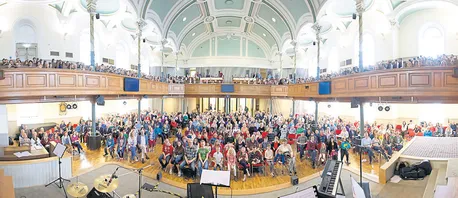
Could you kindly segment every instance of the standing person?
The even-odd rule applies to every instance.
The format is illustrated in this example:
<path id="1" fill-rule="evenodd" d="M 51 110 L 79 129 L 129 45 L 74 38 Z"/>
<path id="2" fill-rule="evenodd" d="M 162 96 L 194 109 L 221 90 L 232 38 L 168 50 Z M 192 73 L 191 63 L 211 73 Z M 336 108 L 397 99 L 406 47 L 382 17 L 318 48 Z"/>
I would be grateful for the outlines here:
<path id="1" fill-rule="evenodd" d="M 135 136 L 135 131 L 136 130 L 132 129 L 129 135 L 128 142 L 128 148 L 131 152 L 131 157 L 130 162 L 133 163 L 135 158 L 135 161 L 138 161 L 138 157 L 136 155 L 136 148 L 137 140 L 137 136 Z"/>
<path id="2" fill-rule="evenodd" d="M 297 140 L 297 145 L 300 155 L 300 160 L 302 161 L 304 154 L 305 149 L 307 141 L 307 136 L 306 138 L 305 133 L 301 133 L 300 137 Z"/>
<path id="3" fill-rule="evenodd" d="M 168 139 L 166 139 L 164 145 L 163 143 L 162 153 L 158 159 L 162 167 L 163 172 L 164 171 L 169 163 L 172 157 L 173 151 L 173 147 Z M 165 159 L 165 163 L 164 161 Z"/>
<path id="4" fill-rule="evenodd" d="M 315 136 L 311 136 L 311 137 L 307 143 L 306 149 L 311 158 L 312 164 L 312 168 L 315 169 L 316 156 L 317 150 L 317 144 L 315 140 Z"/>
<path id="5" fill-rule="evenodd" d="M 341 159 L 343 163 L 344 159 L 344 155 L 346 157 L 346 161 L 347 165 L 350 164 L 349 159 L 349 152 L 348 152 L 351 147 L 350 143 L 348 142 L 348 138 L 344 138 L 342 142 L 340 148 L 341 146 Z"/>
<path id="6" fill-rule="evenodd" d="M 236 159 L 236 153 L 234 148 L 233 147 L 229 147 L 228 151 L 226 155 L 228 169 L 229 171 L 233 170 L 234 172 L 234 177 L 236 177 L 237 170 Z"/>
<path id="7" fill-rule="evenodd" d="M 210 152 L 208 148 L 206 147 L 205 143 L 206 143 L 204 139 L 203 138 L 200 142 L 200 147 L 197 152 L 198 154 L 198 174 L 196 175 L 201 176 L 203 169 L 205 169 L 207 170 L 209 165 L 208 158 L 209 152 Z"/>
<path id="8" fill-rule="evenodd" d="M 274 154 L 272 148 L 269 146 L 265 152 L 265 157 L 266 161 L 269 166 L 272 178 L 273 177 L 275 176 L 274 161 Z"/>

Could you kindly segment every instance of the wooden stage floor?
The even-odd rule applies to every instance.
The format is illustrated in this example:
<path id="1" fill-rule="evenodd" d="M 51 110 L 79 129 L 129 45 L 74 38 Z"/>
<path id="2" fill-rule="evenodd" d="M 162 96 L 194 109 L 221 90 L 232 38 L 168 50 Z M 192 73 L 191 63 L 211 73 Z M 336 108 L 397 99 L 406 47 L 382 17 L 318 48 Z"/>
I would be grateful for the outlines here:
<path id="1" fill-rule="evenodd" d="M 143 164 L 140 162 L 131 163 L 126 160 L 120 161 L 111 158 L 111 156 L 103 157 L 104 152 L 103 148 L 93 151 L 87 150 L 85 145 L 83 144 L 85 152 L 84 154 L 73 156 L 72 168 L 73 176 L 81 175 L 102 166 L 106 164 L 117 164 L 127 168 L 140 168 L 152 164 L 152 166 L 144 169 L 144 176 L 150 177 L 155 179 L 157 174 L 160 170 L 160 165 L 158 161 L 158 158 L 161 153 L 162 144 L 157 144 L 153 152 L 148 153 L 150 160 Z M 239 176 L 238 181 L 231 180 L 232 195 L 244 195 L 257 194 L 275 191 L 291 186 L 290 181 L 290 177 L 285 170 L 285 174 L 272 177 L 268 168 L 266 176 L 256 173 L 243 182 Z M 316 176 L 318 172 L 322 171 L 323 167 L 322 166 L 315 169 L 311 169 L 311 165 L 306 159 L 301 163 L 297 154 L 296 167 L 297 165 L 297 174 L 300 183 L 304 182 Z M 188 180 L 178 176 L 163 172 L 161 182 L 185 189 L 187 184 L 199 181 Z M 377 176 L 379 171 L 379 163 L 374 162 L 371 166 L 368 162 L 363 162 L 363 172 Z M 350 151 L 350 158 L 351 164 L 349 165 L 351 168 L 359 171 L 359 155 Z M 227 195 L 231 195 L 231 189 L 220 188 L 217 194 Z M 240 170 L 237 174 L 242 174 Z"/>

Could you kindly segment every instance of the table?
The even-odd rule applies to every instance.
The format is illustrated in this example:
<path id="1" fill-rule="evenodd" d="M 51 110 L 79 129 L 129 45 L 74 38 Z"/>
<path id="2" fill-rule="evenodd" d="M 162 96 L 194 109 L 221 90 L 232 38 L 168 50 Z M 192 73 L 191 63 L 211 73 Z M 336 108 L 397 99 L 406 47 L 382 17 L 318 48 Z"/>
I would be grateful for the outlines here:
<path id="1" fill-rule="evenodd" d="M 32 149 L 28 146 L 20 146 L 22 147 L 14 146 L 10 146 L 6 147 L 0 147 L 0 161 L 17 161 L 28 160 L 45 158 L 49 157 L 49 153 L 48 152 L 44 147 L 40 149 L 34 150 L 36 149 Z M 14 155 L 14 153 L 19 152 L 23 152 L 25 151 L 29 151 L 31 155 L 18 158 L 18 157 Z"/>

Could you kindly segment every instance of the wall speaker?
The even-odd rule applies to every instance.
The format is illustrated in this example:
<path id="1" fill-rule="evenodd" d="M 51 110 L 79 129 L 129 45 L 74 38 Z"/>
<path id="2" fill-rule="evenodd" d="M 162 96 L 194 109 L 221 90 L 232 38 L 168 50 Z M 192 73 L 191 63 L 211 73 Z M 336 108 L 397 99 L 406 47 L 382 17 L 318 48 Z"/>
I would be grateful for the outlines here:
<path id="1" fill-rule="evenodd" d="M 127 105 L 127 102 L 125 101 L 123 101 L 123 105 Z"/>
<path id="2" fill-rule="evenodd" d="M 96 13 L 96 19 L 100 19 L 100 14 L 98 13 Z"/>
<path id="3" fill-rule="evenodd" d="M 353 13 L 352 18 L 354 20 L 356 20 L 357 16 L 357 14 L 355 13 Z"/>
<path id="4" fill-rule="evenodd" d="M 102 106 L 106 105 L 105 104 L 104 96 L 100 95 L 96 96 L 96 104 Z"/>
<path id="5" fill-rule="evenodd" d="M 68 109 L 72 109 L 72 106 L 69 104 L 67 104 L 66 107 Z"/>
<path id="6" fill-rule="evenodd" d="M 383 109 L 383 106 L 378 106 L 378 110 L 381 111 L 383 111 L 384 107 Z"/>
<path id="7" fill-rule="evenodd" d="M 314 47 L 316 44 L 316 42 L 313 42 Z"/>
<path id="8" fill-rule="evenodd" d="M 386 110 L 384 111 L 388 111 L 386 112 L 390 111 L 390 107 L 388 106 L 387 105 L 384 109 Z"/>
<path id="9" fill-rule="evenodd" d="M 76 103 L 72 105 L 73 110 L 74 109 L 77 109 L 78 105 Z"/>
<path id="10" fill-rule="evenodd" d="M 146 43 L 146 39 L 143 39 L 143 43 Z"/>
<path id="11" fill-rule="evenodd" d="M 294 187 L 294 185 L 298 185 L 298 177 L 296 176 L 291 176 L 291 183 Z"/>
<path id="12" fill-rule="evenodd" d="M 358 108 L 359 106 L 359 100 L 356 98 L 352 98 L 351 103 L 351 108 Z"/>

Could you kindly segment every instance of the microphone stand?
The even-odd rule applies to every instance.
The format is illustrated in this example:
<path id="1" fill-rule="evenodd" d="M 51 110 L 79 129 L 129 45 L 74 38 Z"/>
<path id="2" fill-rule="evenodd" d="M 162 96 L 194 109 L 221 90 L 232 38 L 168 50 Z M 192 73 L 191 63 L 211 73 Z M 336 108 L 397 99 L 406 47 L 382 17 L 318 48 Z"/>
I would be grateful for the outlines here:
<path id="1" fill-rule="evenodd" d="M 153 165 L 149 165 L 138 169 L 139 175 L 139 179 L 138 194 L 138 198 L 141 198 L 141 189 L 142 177 L 143 169 L 147 168 Z"/>

